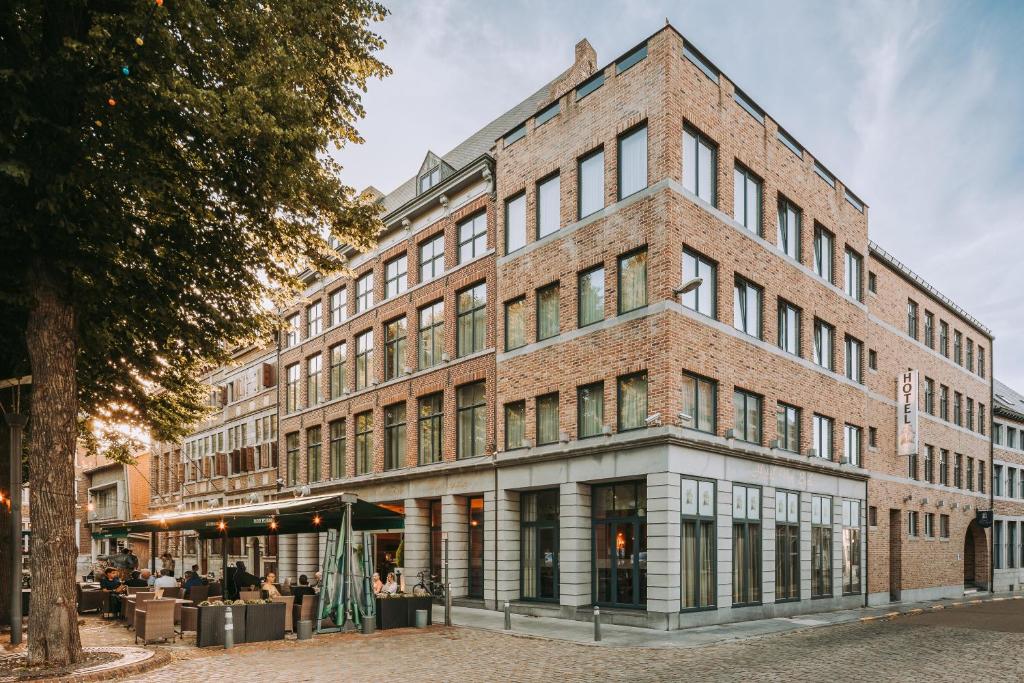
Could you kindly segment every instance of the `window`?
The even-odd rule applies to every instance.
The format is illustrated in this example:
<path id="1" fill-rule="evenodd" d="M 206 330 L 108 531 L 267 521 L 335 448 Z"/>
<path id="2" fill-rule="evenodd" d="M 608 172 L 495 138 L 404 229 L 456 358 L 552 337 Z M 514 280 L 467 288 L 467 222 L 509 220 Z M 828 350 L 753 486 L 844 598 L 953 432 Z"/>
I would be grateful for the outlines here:
<path id="1" fill-rule="evenodd" d="M 440 166 L 434 166 L 434 167 L 419 177 L 419 192 L 421 193 L 427 190 L 440 181 Z"/>
<path id="2" fill-rule="evenodd" d="M 925 376 L 924 399 L 924 409 L 926 413 L 933 415 L 935 414 L 934 397 L 934 380 Z"/>
<path id="3" fill-rule="evenodd" d="M 923 340 L 926 346 L 930 348 L 934 348 L 934 315 L 931 311 L 925 310 L 924 317 L 924 338 Z"/>
<path id="4" fill-rule="evenodd" d="M 967 457 L 966 478 L 966 486 L 967 490 L 974 491 L 974 458 L 970 457 Z"/>
<path id="5" fill-rule="evenodd" d="M 459 246 L 459 263 L 463 263 L 481 255 L 487 250 L 487 217 L 484 211 L 475 216 L 458 224 Z"/>
<path id="6" fill-rule="evenodd" d="M 323 330 L 322 321 L 322 303 L 319 301 L 307 307 L 306 311 L 307 317 L 307 330 L 306 338 L 309 339 L 320 334 Z"/>
<path id="7" fill-rule="evenodd" d="M 986 489 L 985 482 L 986 482 L 985 471 L 985 462 L 979 459 L 978 462 L 978 491 L 981 493 L 985 493 Z"/>
<path id="8" fill-rule="evenodd" d="M 845 291 L 847 295 L 859 301 L 862 300 L 862 257 L 857 253 L 848 247 L 845 252 Z"/>
<path id="9" fill-rule="evenodd" d="M 616 74 L 620 74 L 624 72 L 647 57 L 647 43 L 635 49 L 631 52 L 619 59 L 616 63 Z"/>
<path id="10" fill-rule="evenodd" d="M 962 394 L 959 392 L 954 392 L 953 411 L 954 424 L 961 427 L 963 423 L 962 406 Z"/>
<path id="11" fill-rule="evenodd" d="M 801 313 L 800 309 L 786 301 L 779 299 L 778 306 L 778 344 L 780 348 L 794 355 L 800 356 L 800 323 Z"/>
<path id="12" fill-rule="evenodd" d="M 603 71 L 600 71 L 576 88 L 576 100 L 579 101 L 602 86 L 604 82 L 604 75 Z"/>
<path id="13" fill-rule="evenodd" d="M 1017 523 L 1014 521 L 1006 521 L 1007 533 L 1006 562 L 1007 568 L 1015 568 L 1017 564 L 1018 553 L 1017 542 Z"/>
<path id="14" fill-rule="evenodd" d="M 734 393 L 733 403 L 734 413 L 734 430 L 735 438 L 757 444 L 761 444 L 761 397 L 748 392 L 737 389 Z"/>
<path id="15" fill-rule="evenodd" d="M 912 300 L 908 300 L 907 311 L 907 332 L 910 337 L 917 339 L 918 333 L 918 304 Z"/>
<path id="16" fill-rule="evenodd" d="M 408 259 L 406 253 L 385 263 L 385 268 L 386 284 L 385 299 L 389 299 L 408 290 Z"/>
<path id="17" fill-rule="evenodd" d="M 507 147 L 517 141 L 525 137 L 526 133 L 525 123 L 518 126 L 506 134 L 503 138 L 503 145 Z"/>
<path id="18" fill-rule="evenodd" d="M 536 196 L 536 208 L 537 236 L 538 240 L 557 231 L 560 227 L 560 177 L 557 173 L 537 183 Z"/>
<path id="19" fill-rule="evenodd" d="M 908 537 L 919 537 L 919 513 L 916 511 L 909 511 L 908 516 Z"/>
<path id="20" fill-rule="evenodd" d="M 711 481 L 683 478 L 681 482 L 681 571 L 682 609 L 705 609 L 715 607 L 717 600 L 717 573 L 716 506 L 715 483 Z"/>
<path id="21" fill-rule="evenodd" d="M 934 475 L 934 447 L 930 445 L 925 445 L 925 452 L 923 464 L 924 464 L 924 480 L 933 484 L 935 480 Z"/>
<path id="22" fill-rule="evenodd" d="M 560 110 L 560 102 L 557 100 L 536 114 L 534 118 L 534 125 L 535 129 L 540 126 L 549 121 L 559 114 Z"/>
<path id="23" fill-rule="evenodd" d="M 776 506 L 775 524 L 776 528 L 776 601 L 798 600 L 800 596 L 800 516 L 799 493 L 777 489 L 775 498 Z"/>
<path id="24" fill-rule="evenodd" d="M 939 412 L 941 419 L 948 421 L 949 419 L 949 391 L 948 387 L 944 385 L 940 385 Z"/>
<path id="25" fill-rule="evenodd" d="M 834 370 L 834 327 L 817 318 L 814 323 L 814 339 L 813 362 L 826 369 L 830 370 Z"/>
<path id="26" fill-rule="evenodd" d="M 355 415 L 355 436 L 356 440 L 355 467 L 357 475 L 368 473 L 372 471 L 373 459 L 373 415 L 371 410 Z"/>
<path id="27" fill-rule="evenodd" d="M 445 238 L 443 233 L 421 243 L 419 247 L 419 282 L 426 282 L 440 276 L 445 270 Z"/>
<path id="28" fill-rule="evenodd" d="M 756 338 L 761 339 L 761 322 L 762 290 L 757 286 L 744 279 L 737 277 L 734 286 L 734 328 Z"/>
<path id="29" fill-rule="evenodd" d="M 1016 448 L 1016 438 L 1017 430 L 1012 427 L 1007 427 L 1007 442 L 1006 444 L 1008 448 Z"/>
<path id="30" fill-rule="evenodd" d="M 604 423 L 603 409 L 604 405 L 604 385 L 602 381 L 578 387 L 577 392 L 577 438 L 584 438 L 598 436 L 603 433 Z"/>
<path id="31" fill-rule="evenodd" d="M 801 257 L 801 211 L 796 205 L 780 196 L 778 206 L 777 245 L 785 254 L 798 261 Z"/>
<path id="32" fill-rule="evenodd" d="M 1000 519 L 993 522 L 993 569 L 1003 569 L 1003 523 Z"/>
<path id="33" fill-rule="evenodd" d="M 331 422 L 329 426 L 330 432 L 330 477 L 334 479 L 345 477 L 346 436 L 346 419 L 340 419 Z"/>
<path id="34" fill-rule="evenodd" d="M 306 360 L 306 375 L 307 387 L 306 406 L 311 407 L 319 403 L 321 399 L 320 384 L 320 377 L 322 370 L 322 356 L 318 354 L 315 356 L 311 357 Z"/>
<path id="35" fill-rule="evenodd" d="M 434 366 L 441 362 L 444 351 L 444 301 L 438 301 L 420 309 L 418 313 L 419 323 L 418 366 L 420 370 L 426 369 Z"/>
<path id="36" fill-rule="evenodd" d="M 833 419 L 819 414 L 814 414 L 812 423 L 813 429 L 813 446 L 816 456 L 828 460 L 833 460 L 833 449 L 834 423 Z"/>
<path id="37" fill-rule="evenodd" d="M 986 432 L 986 412 L 984 404 L 978 403 L 978 413 L 979 417 L 978 430 L 979 433 L 984 435 Z"/>
<path id="38" fill-rule="evenodd" d="M 685 126 L 683 136 L 683 184 L 686 189 L 711 205 L 717 206 L 716 180 L 717 172 L 717 145 L 708 138 L 689 126 Z M 753 215 L 749 222 L 757 233 L 757 224 Z M 737 220 L 746 225 L 740 218 L 737 212 Z"/>
<path id="39" fill-rule="evenodd" d="M 484 592 L 484 500 L 482 496 L 478 496 L 467 499 L 467 516 L 468 520 L 467 537 L 468 574 L 467 579 L 467 597 L 482 599 Z"/>
<path id="40" fill-rule="evenodd" d="M 993 423 L 993 431 L 992 435 L 993 439 L 993 443 L 996 445 L 1002 445 L 1003 441 L 1003 426 L 997 423 Z"/>
<path id="41" fill-rule="evenodd" d="M 862 368 L 862 342 L 848 335 L 845 339 L 845 373 L 848 378 L 859 383 L 863 383 Z"/>
<path id="42" fill-rule="evenodd" d="M 967 338 L 966 355 L 966 366 L 967 370 L 973 372 L 974 370 L 974 343 L 971 338 Z"/>
<path id="43" fill-rule="evenodd" d="M 385 380 L 393 379 L 401 375 L 405 366 L 407 334 L 407 319 L 403 317 L 384 325 L 385 341 Z"/>
<path id="44" fill-rule="evenodd" d="M 356 313 L 360 313 L 369 309 L 373 304 L 373 290 L 374 288 L 373 275 L 372 271 L 358 278 L 356 285 Z"/>
<path id="45" fill-rule="evenodd" d="M 844 424 L 844 455 L 843 462 L 850 465 L 858 467 L 862 466 L 862 429 L 856 425 Z"/>
<path id="46" fill-rule="evenodd" d="M 957 452 L 954 457 L 954 486 L 957 488 L 963 488 L 962 472 L 963 462 L 963 456 Z"/>
<path id="47" fill-rule="evenodd" d="M 603 148 L 594 151 L 579 159 L 578 164 L 578 217 L 581 219 L 594 213 L 604 208 L 605 196 L 604 182 L 605 178 Z"/>
<path id="48" fill-rule="evenodd" d="M 707 76 L 713 83 L 719 83 L 719 73 L 713 64 L 688 43 L 684 42 L 683 49 L 683 56 Z M 782 130 L 779 129 L 781 139 Z M 793 142 L 793 147 L 798 146 Z"/>
<path id="49" fill-rule="evenodd" d="M 620 200 L 633 194 L 647 187 L 647 126 L 643 126 L 621 136 L 618 141 L 618 196 Z"/>
<path id="50" fill-rule="evenodd" d="M 628 481 L 607 485 L 596 485 L 591 488 L 593 556 L 592 569 L 592 590 L 596 604 L 615 604 L 623 606 L 641 607 L 646 603 L 647 587 L 647 527 L 645 514 L 647 506 L 647 483 L 642 479 L 638 481 Z"/>
<path id="51" fill-rule="evenodd" d="M 856 594 L 861 592 L 861 501 L 844 499 L 842 503 L 843 569 L 843 594 Z"/>
<path id="52" fill-rule="evenodd" d="M 815 224 L 814 253 L 814 273 L 831 284 L 833 281 L 834 243 L 834 235 L 819 224 Z"/>
<path id="53" fill-rule="evenodd" d="M 761 235 L 762 215 L 762 181 L 748 170 L 737 164 L 734 169 L 734 217 L 736 221 L 755 234 Z"/>
<path id="54" fill-rule="evenodd" d="M 508 254 L 518 250 L 525 246 L 526 242 L 526 197 L 524 192 L 506 200 L 505 205 L 505 253 Z"/>
<path id="55" fill-rule="evenodd" d="M 347 317 L 347 288 L 343 287 L 330 294 L 330 323 L 332 326 L 337 325 L 344 321 Z"/>
<path id="56" fill-rule="evenodd" d="M 370 330 L 356 337 L 356 369 L 355 388 L 357 391 L 364 389 L 370 385 L 373 377 L 373 348 L 374 344 L 373 331 Z"/>
<path id="57" fill-rule="evenodd" d="M 869 292 L 873 293 L 877 293 L 877 275 L 873 272 L 869 271 L 868 276 L 868 288 Z"/>
<path id="58" fill-rule="evenodd" d="M 520 297 L 505 303 L 505 350 L 509 351 L 526 345 L 526 297 Z"/>
<path id="59" fill-rule="evenodd" d="M 873 448 L 877 448 L 877 428 L 872 426 L 868 428 L 868 443 L 869 447 Z"/>
<path id="60" fill-rule="evenodd" d="M 715 433 L 716 425 L 717 386 L 714 381 L 684 372 L 682 376 L 682 410 L 679 416 L 682 426 L 710 433 Z"/>
<path id="61" fill-rule="evenodd" d="M 300 371 L 299 364 L 295 363 L 286 367 L 286 383 L 285 406 L 285 412 L 290 413 L 295 412 L 298 408 L 298 401 L 300 378 Z"/>
<path id="62" fill-rule="evenodd" d="M 644 427 L 648 416 L 647 372 L 639 372 L 619 377 L 617 382 L 618 388 L 618 398 L 617 402 L 618 412 L 618 431 L 625 431 Z"/>
<path id="63" fill-rule="evenodd" d="M 948 335 L 949 331 L 948 324 L 944 321 L 940 321 L 939 330 L 939 349 L 942 355 L 948 358 L 949 356 L 949 340 Z"/>
<path id="64" fill-rule="evenodd" d="M 908 465 L 908 475 L 910 479 L 917 480 L 919 479 L 918 464 L 918 455 L 916 452 L 908 455 L 907 459 Z"/>
<path id="65" fill-rule="evenodd" d="M 420 465 L 439 462 L 443 459 L 443 402 L 444 397 L 443 392 L 438 392 L 419 399 L 419 412 L 418 461 Z M 404 444 L 402 448 L 404 454 Z"/>
<path id="66" fill-rule="evenodd" d="M 873 370 L 877 370 L 877 352 L 873 349 L 869 349 L 868 356 L 868 365 L 869 369 Z"/>
<path id="67" fill-rule="evenodd" d="M 1012 498 L 1017 498 L 1017 480 L 1016 476 L 1017 472 L 1017 468 L 1007 467 L 1007 497 Z"/>
<path id="68" fill-rule="evenodd" d="M 758 604 L 761 599 L 761 512 L 760 507 L 761 491 L 760 487 L 733 485 L 733 605 Z"/>
<path id="69" fill-rule="evenodd" d="M 949 522 L 950 520 L 949 515 L 941 514 L 939 518 L 939 528 L 940 538 L 949 539 Z"/>
<path id="70" fill-rule="evenodd" d="M 404 402 L 394 404 L 384 408 L 384 470 L 398 469 L 404 465 L 406 449 L 406 406 Z"/>
<path id="71" fill-rule="evenodd" d="M 298 482 L 299 435 L 298 431 L 286 435 L 286 465 L 285 482 L 287 486 L 295 486 Z"/>
<path id="72" fill-rule="evenodd" d="M 954 361 L 959 365 L 963 366 L 963 338 L 961 332 L 954 330 Z"/>
<path id="73" fill-rule="evenodd" d="M 558 600 L 558 575 L 559 505 L 560 493 L 558 488 L 535 492 L 524 492 L 520 498 L 520 539 L 521 595 L 523 599 L 553 601 Z"/>
<path id="74" fill-rule="evenodd" d="M 485 451 L 486 429 L 486 407 L 485 386 L 482 381 L 458 387 L 457 393 L 457 457 L 461 459 L 483 455 Z"/>
<path id="75" fill-rule="evenodd" d="M 800 409 L 780 402 L 777 406 L 777 434 L 778 448 L 796 453 L 799 452 L 800 438 Z"/>
<path id="76" fill-rule="evenodd" d="M 486 284 L 482 282 L 460 291 L 457 295 L 457 356 L 462 357 L 481 350 L 485 347 L 486 325 L 486 303 L 487 299 Z"/>
<path id="77" fill-rule="evenodd" d="M 297 345 L 299 342 L 299 334 L 300 316 L 296 313 L 286 319 L 284 348 L 290 348 Z"/>
<path id="78" fill-rule="evenodd" d="M 966 400 L 966 427 L 971 430 L 975 429 L 974 428 L 974 402 L 973 398 L 968 397 Z"/>
<path id="79" fill-rule="evenodd" d="M 557 393 L 547 394 L 536 399 L 536 425 L 537 445 L 556 443 L 559 439 L 559 397 Z"/>
<path id="80" fill-rule="evenodd" d="M 310 483 L 318 482 L 321 477 L 321 426 L 315 426 L 308 429 L 306 433 L 307 461 L 307 482 Z"/>
<path id="81" fill-rule="evenodd" d="M 512 450 L 524 447 L 525 431 L 525 401 L 516 401 L 505 405 L 504 415 L 505 417 L 505 451 Z"/>
<path id="82" fill-rule="evenodd" d="M 985 368 L 986 364 L 985 359 L 985 348 L 979 344 L 978 351 L 978 373 L 980 377 L 985 378 L 986 374 L 986 370 Z"/>
<path id="83" fill-rule="evenodd" d="M 600 265 L 578 274 L 578 300 L 577 304 L 578 318 L 578 324 L 581 328 L 600 321 L 604 319 L 604 269 Z"/>
<path id="84" fill-rule="evenodd" d="M 559 284 L 555 282 L 537 290 L 536 295 L 537 326 L 536 333 L 537 342 L 559 335 L 560 330 L 559 311 Z"/>
<path id="85" fill-rule="evenodd" d="M 942 485 L 949 485 L 949 451 L 945 449 L 940 449 L 939 470 L 939 483 Z"/>
<path id="86" fill-rule="evenodd" d="M 701 283 L 696 288 L 682 295 L 681 305 L 713 318 L 717 317 L 716 313 L 717 305 L 717 266 L 715 262 L 700 254 L 689 249 L 684 249 L 683 253 L 681 282 L 685 283 L 694 278 L 701 278 Z"/>
<path id="87" fill-rule="evenodd" d="M 647 250 L 644 248 L 619 257 L 618 262 L 618 313 L 622 314 L 647 306 Z"/>
<path id="88" fill-rule="evenodd" d="M 824 496 L 812 496 L 811 521 L 812 525 L 811 548 L 811 598 L 832 596 L 832 498 Z"/>

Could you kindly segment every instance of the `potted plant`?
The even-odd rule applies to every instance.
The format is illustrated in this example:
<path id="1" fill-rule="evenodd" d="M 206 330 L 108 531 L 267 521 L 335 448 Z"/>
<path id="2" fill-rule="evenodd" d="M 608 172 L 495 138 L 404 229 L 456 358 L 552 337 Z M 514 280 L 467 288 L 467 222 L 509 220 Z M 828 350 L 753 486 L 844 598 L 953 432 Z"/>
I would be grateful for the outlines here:
<path id="1" fill-rule="evenodd" d="M 286 604 L 282 602 L 276 603 L 270 600 L 250 600 L 245 603 L 245 642 L 259 642 L 273 640 L 283 640 L 285 633 L 285 612 Z"/>
<path id="2" fill-rule="evenodd" d="M 201 602 L 198 607 L 196 646 L 205 647 L 224 644 L 224 626 L 226 609 L 230 607 L 232 614 L 233 634 L 235 643 L 246 643 L 246 605 L 241 601 L 225 601 L 215 600 Z"/>

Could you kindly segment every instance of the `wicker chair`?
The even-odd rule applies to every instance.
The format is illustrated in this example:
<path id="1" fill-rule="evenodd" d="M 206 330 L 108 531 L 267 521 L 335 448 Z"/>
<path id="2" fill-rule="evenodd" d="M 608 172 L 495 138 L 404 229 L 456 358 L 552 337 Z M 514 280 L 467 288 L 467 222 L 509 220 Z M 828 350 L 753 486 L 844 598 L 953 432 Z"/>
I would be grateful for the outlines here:
<path id="1" fill-rule="evenodd" d="M 76 583 L 77 605 L 78 614 L 93 611 L 105 613 L 109 604 L 109 593 L 97 590 L 83 590 L 80 584 Z"/>
<path id="2" fill-rule="evenodd" d="M 180 598 L 182 589 L 179 587 L 168 587 L 163 589 L 162 594 L 162 598 Z"/>
<path id="3" fill-rule="evenodd" d="M 199 607 L 181 606 L 180 613 L 180 617 L 179 632 L 183 635 L 185 631 L 197 632 L 198 617 Z"/>
<path id="4" fill-rule="evenodd" d="M 155 597 L 155 592 L 139 592 L 134 595 L 131 601 L 123 599 L 122 617 L 125 620 L 127 628 L 133 628 L 135 624 L 134 613 L 137 608 L 142 608 L 143 603 L 153 600 Z"/>
<path id="5" fill-rule="evenodd" d="M 275 603 L 283 603 L 286 605 L 285 610 L 285 631 L 294 631 L 293 610 L 294 596 L 289 595 L 287 596 L 276 596 L 270 599 Z"/>
<path id="6" fill-rule="evenodd" d="M 223 592 L 222 584 L 219 582 L 215 582 L 207 585 L 208 591 L 208 597 L 221 596 Z"/>
<path id="7" fill-rule="evenodd" d="M 259 590 L 243 590 L 239 592 L 239 599 L 244 601 L 251 600 L 258 600 L 262 598 L 262 592 Z"/>
<path id="8" fill-rule="evenodd" d="M 185 594 L 185 598 L 192 601 L 194 605 L 197 605 L 208 598 L 209 594 L 209 585 L 197 585 L 186 590 Z"/>
<path id="9" fill-rule="evenodd" d="M 318 599 L 316 595 L 303 595 L 300 603 L 293 605 L 293 624 L 297 625 L 299 621 L 313 621 L 315 616 Z"/>
<path id="10" fill-rule="evenodd" d="M 146 601 L 143 605 L 136 606 L 135 614 L 136 631 L 135 636 L 136 644 L 141 637 L 144 644 L 148 644 L 151 640 L 165 639 L 175 639 L 176 635 L 174 628 L 174 614 L 175 602 L 171 600 L 154 599 Z"/>

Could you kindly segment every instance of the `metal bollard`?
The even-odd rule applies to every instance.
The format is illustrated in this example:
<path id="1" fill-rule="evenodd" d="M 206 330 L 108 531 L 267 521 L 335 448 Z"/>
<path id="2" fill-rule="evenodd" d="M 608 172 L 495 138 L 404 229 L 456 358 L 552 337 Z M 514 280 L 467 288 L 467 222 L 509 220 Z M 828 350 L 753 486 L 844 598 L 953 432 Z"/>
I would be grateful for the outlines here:
<path id="1" fill-rule="evenodd" d="M 233 610 L 231 606 L 225 606 L 224 629 L 224 648 L 228 649 L 232 648 L 234 644 L 233 621 Z"/>
<path id="2" fill-rule="evenodd" d="M 451 609 L 452 605 L 451 600 L 451 584 L 450 582 L 446 584 L 445 591 L 445 626 L 452 626 Z"/>
<path id="3" fill-rule="evenodd" d="M 594 632 L 594 641 L 601 641 L 602 639 L 601 633 L 600 614 L 599 607 L 595 605 L 593 614 Z"/>
<path id="4" fill-rule="evenodd" d="M 504 603 L 504 630 L 511 630 L 511 618 L 510 603 L 507 599 Z"/>

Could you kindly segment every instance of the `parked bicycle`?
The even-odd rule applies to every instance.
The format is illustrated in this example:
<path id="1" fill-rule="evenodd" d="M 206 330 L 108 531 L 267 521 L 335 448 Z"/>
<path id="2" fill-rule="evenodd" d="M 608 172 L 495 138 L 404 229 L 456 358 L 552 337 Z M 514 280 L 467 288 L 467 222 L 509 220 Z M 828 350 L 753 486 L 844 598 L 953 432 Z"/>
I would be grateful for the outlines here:
<path id="1" fill-rule="evenodd" d="M 444 599 L 444 586 L 437 576 L 429 574 L 427 571 L 422 571 L 417 574 L 419 581 L 413 588 L 413 594 L 428 595 L 435 599 Z"/>

